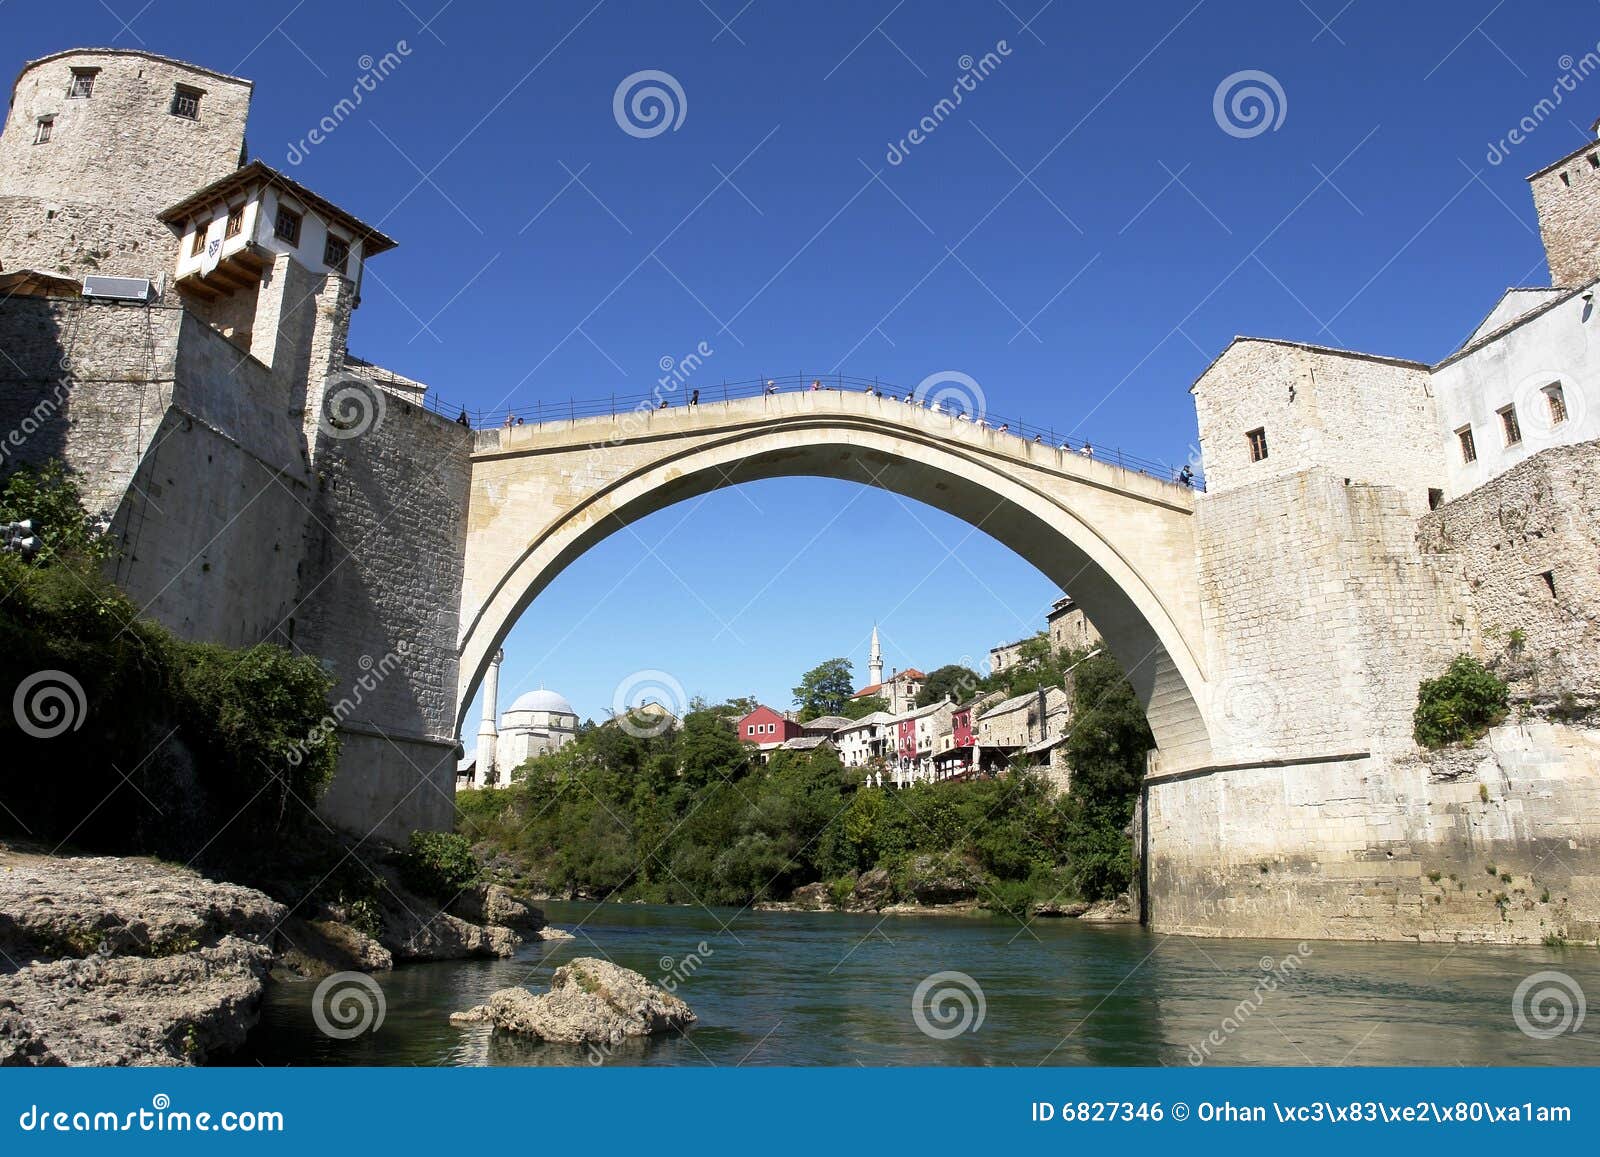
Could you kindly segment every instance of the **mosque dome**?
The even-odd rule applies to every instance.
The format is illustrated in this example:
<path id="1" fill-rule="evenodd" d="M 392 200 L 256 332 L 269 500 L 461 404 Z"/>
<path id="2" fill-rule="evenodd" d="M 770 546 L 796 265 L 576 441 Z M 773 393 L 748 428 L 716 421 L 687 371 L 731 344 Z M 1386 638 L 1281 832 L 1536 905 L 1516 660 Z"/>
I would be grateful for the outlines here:
<path id="1" fill-rule="evenodd" d="M 522 694 L 509 706 L 508 711 L 539 711 L 551 713 L 575 714 L 573 707 L 563 696 L 556 692 L 542 688 Z"/>

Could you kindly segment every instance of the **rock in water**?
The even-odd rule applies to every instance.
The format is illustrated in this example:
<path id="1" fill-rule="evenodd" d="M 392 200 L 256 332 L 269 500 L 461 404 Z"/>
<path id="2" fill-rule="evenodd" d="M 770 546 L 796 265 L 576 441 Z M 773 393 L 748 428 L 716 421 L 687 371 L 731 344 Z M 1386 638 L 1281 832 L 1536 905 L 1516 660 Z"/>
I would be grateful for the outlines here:
<path id="1" fill-rule="evenodd" d="M 537 996 L 520 987 L 500 990 L 489 996 L 487 1017 L 497 1029 L 530 1035 L 554 1043 L 615 1045 L 625 1040 L 685 1027 L 698 1019 L 686 1003 L 638 973 L 596 958 L 578 958 L 555 970 L 550 992 Z"/>

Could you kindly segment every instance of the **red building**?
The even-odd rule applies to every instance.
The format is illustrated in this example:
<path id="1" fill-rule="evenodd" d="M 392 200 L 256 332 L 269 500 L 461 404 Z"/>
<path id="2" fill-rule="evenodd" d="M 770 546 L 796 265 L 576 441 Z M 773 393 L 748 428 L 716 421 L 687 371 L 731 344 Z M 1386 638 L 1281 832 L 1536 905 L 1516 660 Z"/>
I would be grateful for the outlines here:
<path id="1" fill-rule="evenodd" d="M 771 708 L 763 705 L 758 707 L 741 719 L 736 726 L 738 738 L 743 742 L 753 744 L 764 753 L 774 749 L 789 739 L 802 735 L 802 726 L 797 722 L 788 718 Z"/>
<path id="2" fill-rule="evenodd" d="M 918 753 L 917 748 L 917 738 L 916 721 L 914 718 L 897 721 L 897 754 L 904 761 L 909 764 L 916 762 Z"/>
<path id="3" fill-rule="evenodd" d="M 974 745 L 975 739 L 972 723 L 972 709 L 968 708 L 958 708 L 952 715 L 953 749 L 970 748 Z"/>

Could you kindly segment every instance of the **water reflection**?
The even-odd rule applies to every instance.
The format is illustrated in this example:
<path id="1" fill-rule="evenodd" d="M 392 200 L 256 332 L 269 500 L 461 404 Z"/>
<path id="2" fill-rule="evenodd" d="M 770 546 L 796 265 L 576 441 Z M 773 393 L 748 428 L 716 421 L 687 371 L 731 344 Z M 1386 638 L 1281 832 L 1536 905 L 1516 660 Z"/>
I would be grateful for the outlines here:
<path id="1" fill-rule="evenodd" d="M 1008 920 L 795 913 L 732 913 L 643 906 L 550 904 L 552 922 L 581 929 L 574 941 L 528 943 L 514 960 L 413 966 L 380 977 L 388 1012 L 380 1031 L 351 1041 L 329 1040 L 312 1023 L 310 982 L 274 985 L 259 1029 L 238 1063 L 401 1065 L 729 1065 L 733 1064 L 1178 1065 L 1600 1064 L 1600 1017 L 1576 1033 L 1539 1041 L 1520 1032 L 1512 1016 L 1512 993 L 1524 976 L 1559 969 L 1590 994 L 1600 994 L 1600 954 L 1593 947 L 1559 949 L 1363 943 L 1200 940 L 1125 927 L 1040 920 L 1025 930 Z M 451 1027 L 448 1013 L 480 1003 L 497 988 L 520 983 L 542 991 L 556 965 L 575 955 L 602 955 L 659 980 L 665 958 L 681 962 L 703 942 L 711 950 L 677 988 L 701 1018 L 689 1033 L 620 1045 L 608 1055 L 508 1038 L 481 1026 Z M 944 969 L 966 973 L 982 990 L 982 1027 L 942 1040 L 925 1035 L 912 1016 L 911 998 L 920 980 Z"/>

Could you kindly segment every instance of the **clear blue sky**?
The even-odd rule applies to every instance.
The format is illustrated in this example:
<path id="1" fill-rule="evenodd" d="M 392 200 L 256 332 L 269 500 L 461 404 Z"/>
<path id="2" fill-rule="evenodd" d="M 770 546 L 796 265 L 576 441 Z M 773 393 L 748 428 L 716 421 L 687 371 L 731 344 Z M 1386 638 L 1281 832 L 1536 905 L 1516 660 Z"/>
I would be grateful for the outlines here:
<path id="1" fill-rule="evenodd" d="M 1547 279 L 1524 175 L 1579 145 L 1600 108 L 1600 76 L 1588 79 L 1499 166 L 1485 155 L 1600 37 L 1596 3 L 1378 3 L 1374 0 L 1093 4 L 1023 0 L 895 4 L 894 0 L 714 0 L 486 5 L 417 0 L 338 5 L 8 1 L 0 9 L 10 65 L 77 43 L 145 47 L 255 79 L 250 149 L 399 239 L 401 248 L 374 261 L 351 341 L 354 352 L 434 384 L 445 398 L 482 409 L 649 390 L 661 359 L 712 346 L 700 383 L 837 370 L 912 385 L 933 371 L 960 370 L 979 381 L 992 409 L 1156 458 L 1181 462 L 1196 435 L 1188 384 L 1235 333 L 1281 336 L 1429 360 L 1448 354 L 1508 286 Z M 546 682 L 598 718 L 621 678 L 644 667 L 668 670 L 693 694 L 755 694 L 781 708 L 802 668 L 847 653 L 864 677 L 867 632 L 880 619 L 889 665 L 931 668 L 1034 630 L 1056 592 L 1010 552 L 931 509 L 845 484 L 798 479 L 747 486 L 661 513 L 582 558 L 537 601 L 509 641 L 503 696 Z M 624 133 L 613 116 L 613 91 L 625 76 L 649 68 L 671 73 L 687 98 L 681 126 L 647 139 Z M 1271 73 L 1286 96 L 1282 124 L 1253 138 L 1226 134 L 1212 114 L 1218 82 L 1241 69 Z M 354 84 L 364 64 L 405 42 L 410 55 L 327 140 L 294 166 L 289 150 Z M 900 165 L 884 156 L 957 82 L 964 56 L 980 57 L 1004 39 L 1011 53 Z"/>

